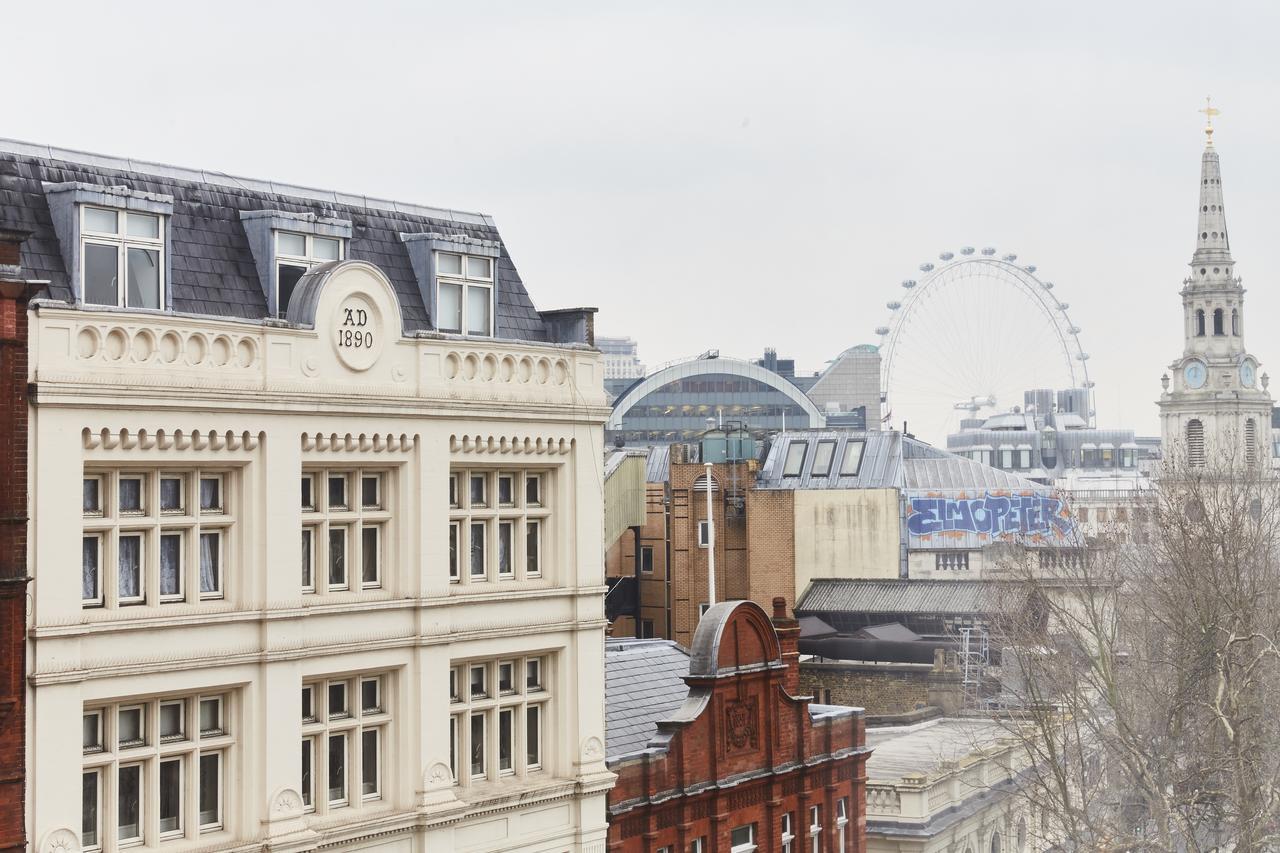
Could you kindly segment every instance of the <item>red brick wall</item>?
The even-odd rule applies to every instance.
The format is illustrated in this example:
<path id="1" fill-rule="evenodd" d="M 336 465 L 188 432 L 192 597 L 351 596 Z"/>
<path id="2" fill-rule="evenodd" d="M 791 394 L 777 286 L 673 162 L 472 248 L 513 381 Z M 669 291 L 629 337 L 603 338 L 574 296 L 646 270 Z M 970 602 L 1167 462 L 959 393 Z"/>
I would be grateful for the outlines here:
<path id="1" fill-rule="evenodd" d="M 25 285 L 0 280 L 0 473 L 0 577 L 0 851 L 21 851 L 26 847 L 24 804 L 25 786 L 25 652 L 27 560 L 27 367 L 28 361 L 27 294 Z M 19 242 L 0 235 L 0 264 L 17 265 Z"/>
<path id="2" fill-rule="evenodd" d="M 653 573 L 640 573 L 641 618 L 651 620 L 654 625 L 654 638 L 670 638 L 667 623 L 667 564 L 666 559 L 665 484 L 649 482 L 646 486 L 646 520 L 641 529 L 641 546 L 653 549 Z M 635 576 L 635 540 L 632 532 L 628 531 L 606 551 L 606 577 Z M 616 637 L 636 637 L 634 619 L 630 616 L 621 616 L 613 624 L 612 635 Z"/>
<path id="3" fill-rule="evenodd" d="M 761 634 L 761 613 L 736 609 L 724 631 L 720 652 L 720 677 L 689 677 L 690 695 L 704 704 L 696 719 L 673 728 L 667 752 L 624 761 L 612 767 L 620 776 L 609 796 L 611 817 L 608 849 L 613 853 L 653 853 L 665 845 L 684 853 L 697 838 L 707 838 L 707 851 L 728 851 L 733 828 L 755 823 L 758 851 L 779 851 L 782 814 L 791 812 L 796 839 L 793 850 L 808 850 L 809 806 L 821 805 L 822 850 L 835 850 L 836 802 L 843 797 L 849 809 L 844 850 L 857 853 L 865 849 L 865 754 L 833 755 L 865 744 L 864 719 L 859 715 L 812 723 L 807 701 L 797 700 L 783 692 L 787 673 L 775 667 L 724 677 L 724 670 L 778 655 L 778 641 Z M 762 774 L 752 781 L 721 787 L 715 784 L 732 776 Z"/>

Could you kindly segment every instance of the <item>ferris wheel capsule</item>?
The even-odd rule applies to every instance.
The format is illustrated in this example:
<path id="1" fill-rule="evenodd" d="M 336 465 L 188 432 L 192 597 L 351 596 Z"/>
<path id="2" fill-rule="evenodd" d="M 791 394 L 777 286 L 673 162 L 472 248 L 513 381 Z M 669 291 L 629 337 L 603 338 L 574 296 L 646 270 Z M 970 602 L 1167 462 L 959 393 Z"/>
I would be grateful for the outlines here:
<path id="1" fill-rule="evenodd" d="M 969 246 L 965 246 L 960 249 L 960 253 L 963 255 L 968 256 L 973 254 L 975 250 L 974 247 Z"/>
<path id="2" fill-rule="evenodd" d="M 1068 331 L 1074 335 L 1079 335 L 1082 331 L 1081 327 L 1075 326 L 1071 326 Z"/>
<path id="3" fill-rule="evenodd" d="M 940 253 L 939 258 L 944 262 L 952 260 L 956 256 L 951 252 L 948 251 Z"/>
<path id="4" fill-rule="evenodd" d="M 909 279 L 902 281 L 901 286 L 905 289 L 911 289 L 917 286 L 917 281 Z"/>
<path id="5" fill-rule="evenodd" d="M 1031 273 L 1035 273 L 1037 269 L 1036 265 L 1026 265 L 1024 268 L 1026 272 Z"/>
<path id="6" fill-rule="evenodd" d="M 1090 357 L 1089 353 L 1085 352 L 1080 352 L 1082 353 L 1077 354 L 1076 358 L 1081 361 L 1087 361 Z"/>
<path id="7" fill-rule="evenodd" d="M 1011 262 L 1016 261 L 1018 255 L 1011 253 L 1004 255 L 1002 259 L 1007 262 Z"/>
<path id="8" fill-rule="evenodd" d="M 994 256 L 997 250 L 993 247 L 984 247 L 980 252 L 985 256 Z"/>
<path id="9" fill-rule="evenodd" d="M 1064 312 L 1070 308 L 1070 304 L 1065 302 L 1059 302 L 1057 307 Z"/>
<path id="10" fill-rule="evenodd" d="M 888 326 L 880 326 L 875 329 L 875 333 L 880 336 L 883 336 L 888 334 L 890 330 Z"/>
<path id="11" fill-rule="evenodd" d="M 901 308 L 901 303 L 897 301 L 891 301 L 886 304 L 887 308 L 892 311 L 895 311 Z"/>
<path id="12" fill-rule="evenodd" d="M 922 272 L 931 272 L 934 268 L 934 264 L 928 262 L 920 264 L 919 268 Z"/>
<path id="13" fill-rule="evenodd" d="M 1050 281 L 1045 281 L 1047 282 L 1042 282 L 1042 287 L 1046 290 L 1052 290 L 1054 286 L 1054 283 Z"/>

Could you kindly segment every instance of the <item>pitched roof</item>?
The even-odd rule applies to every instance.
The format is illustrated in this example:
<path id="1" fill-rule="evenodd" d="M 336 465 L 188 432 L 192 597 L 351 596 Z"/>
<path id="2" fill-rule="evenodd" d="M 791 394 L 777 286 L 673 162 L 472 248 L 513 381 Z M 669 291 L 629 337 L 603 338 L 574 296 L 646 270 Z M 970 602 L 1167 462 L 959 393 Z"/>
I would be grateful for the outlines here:
<path id="1" fill-rule="evenodd" d="M 672 641 L 659 640 L 610 639 L 606 645 L 606 755 L 609 761 L 643 750 L 656 732 L 658 722 L 671 716 L 683 703 L 688 694 L 688 687 L 683 678 L 689 674 L 690 658 L 686 650 Z"/>
<path id="2" fill-rule="evenodd" d="M 795 609 L 796 616 L 840 612 L 856 612 L 876 614 L 900 614 L 921 613 L 981 615 L 991 613 L 996 605 L 992 598 L 993 585 L 987 582 L 952 580 L 877 580 L 820 578 L 812 581 L 801 597 Z"/>
<path id="3" fill-rule="evenodd" d="M 502 243 L 496 227 L 488 216 L 285 185 L 211 172 L 103 156 L 0 138 L 0 226 L 32 233 L 23 246 L 20 261 L 26 277 L 49 280 L 48 297 L 73 302 L 73 287 L 66 270 L 42 183 L 79 182 L 101 186 L 125 185 L 133 190 L 172 197 L 169 298 L 172 309 L 180 313 L 257 320 L 267 317 L 267 304 L 240 216 L 241 211 L 273 210 L 347 220 L 353 225 L 345 257 L 375 263 L 393 283 L 408 332 L 433 328 L 400 233 L 446 233 Z M 547 341 L 547 330 L 504 246 L 495 265 L 495 330 L 498 338 Z"/>

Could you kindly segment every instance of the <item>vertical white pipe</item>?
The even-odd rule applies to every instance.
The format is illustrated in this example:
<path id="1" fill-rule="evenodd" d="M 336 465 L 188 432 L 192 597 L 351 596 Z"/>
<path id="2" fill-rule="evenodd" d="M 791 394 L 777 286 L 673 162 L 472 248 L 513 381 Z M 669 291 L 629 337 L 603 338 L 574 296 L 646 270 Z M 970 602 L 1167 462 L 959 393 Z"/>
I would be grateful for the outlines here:
<path id="1" fill-rule="evenodd" d="M 708 552 L 708 568 L 709 604 L 714 605 L 716 601 L 715 580 L 715 528 L 713 516 L 712 483 L 712 463 L 708 462 L 705 465 L 706 507 L 708 532 L 707 548 Z"/>

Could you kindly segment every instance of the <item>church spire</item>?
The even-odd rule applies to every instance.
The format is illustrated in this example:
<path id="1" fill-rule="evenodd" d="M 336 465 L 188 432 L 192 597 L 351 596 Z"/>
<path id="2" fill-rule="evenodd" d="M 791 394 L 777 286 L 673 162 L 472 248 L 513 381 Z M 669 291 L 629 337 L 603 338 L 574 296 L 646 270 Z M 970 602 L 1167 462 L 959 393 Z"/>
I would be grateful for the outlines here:
<path id="1" fill-rule="evenodd" d="M 1213 117 L 1221 113 L 1211 105 L 1210 100 L 1206 97 L 1206 107 L 1199 111 L 1206 115 L 1206 145 L 1203 154 L 1196 249 L 1191 264 L 1194 269 L 1193 281 L 1202 282 L 1206 277 L 1220 279 L 1224 275 L 1229 281 L 1231 272 L 1229 265 L 1233 262 L 1230 253 L 1223 201 L 1219 156 L 1213 144 Z M 1198 268 L 1214 264 L 1222 271 L 1216 276 L 1208 276 L 1200 273 Z"/>

